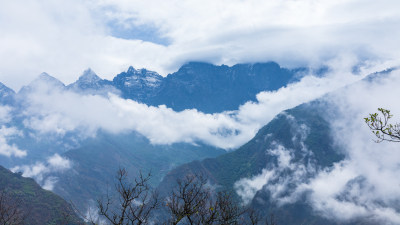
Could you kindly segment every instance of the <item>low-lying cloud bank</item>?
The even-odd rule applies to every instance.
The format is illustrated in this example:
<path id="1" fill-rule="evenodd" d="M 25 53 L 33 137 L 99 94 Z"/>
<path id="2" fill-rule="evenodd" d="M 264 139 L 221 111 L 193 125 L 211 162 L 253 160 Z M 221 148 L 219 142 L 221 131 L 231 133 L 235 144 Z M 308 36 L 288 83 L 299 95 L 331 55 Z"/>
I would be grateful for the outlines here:
<path id="1" fill-rule="evenodd" d="M 154 144 L 170 144 L 180 142 L 194 143 L 201 142 L 226 149 L 236 148 L 249 141 L 262 126 L 266 124 L 277 114 L 283 110 L 294 107 L 302 103 L 310 101 L 338 88 L 363 78 L 362 76 L 383 68 L 369 66 L 362 69 L 362 75 L 355 75 L 351 73 L 351 69 L 340 61 L 332 62 L 338 70 L 334 69 L 324 77 L 310 76 L 303 77 L 300 82 L 294 83 L 273 92 L 262 92 L 257 95 L 257 102 L 248 102 L 235 111 L 211 114 L 205 114 L 194 109 L 190 109 L 180 112 L 176 112 L 162 105 L 157 107 L 149 106 L 131 100 L 127 100 L 111 94 L 107 97 L 95 95 L 83 95 L 73 92 L 42 85 L 27 96 L 27 105 L 23 113 L 26 119 L 22 122 L 26 127 L 35 130 L 40 134 L 56 134 L 62 136 L 70 132 L 79 132 L 79 137 L 86 137 L 95 136 L 97 131 L 101 130 L 113 133 L 136 131 L 147 137 Z"/>
<path id="2" fill-rule="evenodd" d="M 326 217 L 341 221 L 349 221 L 359 218 L 367 218 L 372 221 L 378 221 L 382 224 L 400 224 L 399 206 L 400 196 L 400 180 L 398 176 L 400 172 L 400 143 L 375 143 L 373 135 L 362 119 L 370 113 L 376 112 L 378 107 L 389 108 L 394 115 L 393 122 L 400 122 L 400 106 L 398 102 L 400 78 L 400 71 L 395 70 L 384 79 L 377 79 L 371 82 L 361 82 L 324 97 L 325 101 L 329 102 L 336 115 L 331 115 L 327 112 L 334 134 L 335 140 L 345 151 L 345 160 L 337 163 L 331 168 L 327 168 L 319 171 L 295 163 L 291 157 L 291 150 L 278 145 L 275 149 L 267 150 L 267 154 L 279 153 L 277 166 L 264 169 L 262 173 L 250 179 L 242 179 L 236 183 L 237 193 L 241 195 L 245 203 L 250 201 L 259 189 L 272 191 L 271 200 L 277 201 L 279 205 L 298 201 L 300 196 L 306 195 L 309 203 L 316 212 Z M 274 182 L 280 171 L 285 168 L 293 171 L 295 175 L 286 179 L 282 176 L 278 183 Z M 289 190 L 289 183 L 297 185 L 295 189 Z M 281 191 L 286 193 L 284 197 L 279 195 Z M 307 178 L 304 174 L 311 177 Z"/>

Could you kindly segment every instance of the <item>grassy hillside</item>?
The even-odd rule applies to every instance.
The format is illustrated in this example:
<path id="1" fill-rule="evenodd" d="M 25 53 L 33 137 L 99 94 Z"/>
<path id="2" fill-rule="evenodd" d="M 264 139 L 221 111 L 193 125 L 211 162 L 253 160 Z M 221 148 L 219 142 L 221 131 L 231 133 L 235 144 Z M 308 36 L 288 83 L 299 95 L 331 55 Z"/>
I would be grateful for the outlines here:
<path id="1" fill-rule="evenodd" d="M 0 190 L 5 193 L 13 200 L 20 203 L 18 207 L 22 210 L 25 218 L 25 224 L 36 225 L 42 225 L 47 224 L 51 225 L 62 224 L 77 224 L 81 221 L 76 215 L 69 204 L 64 200 L 62 198 L 51 192 L 43 189 L 31 178 L 23 178 L 20 174 L 12 172 L 0 166 Z"/>

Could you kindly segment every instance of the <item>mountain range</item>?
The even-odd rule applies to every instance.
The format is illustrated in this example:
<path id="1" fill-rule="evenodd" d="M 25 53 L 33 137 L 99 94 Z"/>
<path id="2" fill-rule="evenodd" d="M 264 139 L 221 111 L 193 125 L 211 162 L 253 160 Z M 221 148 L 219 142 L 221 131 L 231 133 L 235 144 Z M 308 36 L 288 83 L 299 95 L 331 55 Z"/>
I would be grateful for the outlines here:
<path id="1" fill-rule="evenodd" d="M 5 124 L 17 128 L 23 134 L 14 136 L 9 142 L 28 152 L 29 157 L 0 157 L 0 163 L 8 168 L 21 169 L 20 165 L 42 165 L 52 154 L 58 154 L 73 162 L 72 171 L 53 171 L 37 175 L 37 181 L 43 185 L 48 180 L 56 178 L 57 182 L 52 190 L 69 201 L 73 201 L 82 211 L 86 210 L 87 204 L 99 198 L 106 190 L 107 184 L 111 184 L 115 171 L 120 167 L 125 167 L 133 178 L 140 171 L 145 172 L 152 171 L 151 185 L 157 186 L 167 172 L 179 165 L 195 160 L 199 160 L 224 154 L 225 150 L 210 146 L 204 143 L 180 143 L 169 145 L 154 145 L 146 138 L 136 132 L 129 132 L 121 134 L 115 134 L 105 131 L 98 131 L 95 136 L 81 137 L 81 133 L 70 132 L 60 135 L 51 133 L 45 136 L 34 129 L 27 127 L 28 120 L 26 112 L 31 106 L 31 98 L 38 98 L 35 93 L 41 93 L 45 96 L 51 95 L 53 90 L 73 92 L 83 96 L 108 96 L 109 93 L 149 105 L 157 106 L 162 104 L 176 111 L 193 108 L 206 113 L 212 113 L 237 109 L 242 104 L 249 101 L 256 101 L 256 94 L 262 91 L 276 90 L 300 79 L 308 71 L 304 68 L 290 69 L 281 68 L 278 64 L 274 63 L 241 64 L 230 67 L 224 65 L 218 66 L 204 63 L 192 62 L 183 66 L 176 72 L 163 77 L 155 72 L 144 69 L 137 70 L 131 67 L 125 72 L 118 74 L 112 81 L 101 79 L 90 69 L 86 70 L 75 83 L 66 85 L 48 74 L 43 73 L 28 85 L 23 87 L 17 93 L 3 85 L 0 100 L 3 105 L 12 107 L 13 119 Z"/>
<path id="2" fill-rule="evenodd" d="M 80 98 L 91 96 L 102 96 L 106 98 L 111 94 L 151 106 L 164 105 L 168 108 L 177 112 L 189 109 L 194 109 L 212 117 L 217 113 L 234 111 L 247 102 L 257 102 L 257 94 L 263 91 L 276 91 L 299 81 L 311 71 L 305 68 L 289 69 L 283 68 L 275 63 L 238 64 L 231 67 L 223 65 L 217 66 L 205 63 L 193 62 L 184 65 L 176 72 L 163 77 L 155 72 L 131 67 L 125 72 L 120 73 L 111 80 L 102 79 L 89 69 L 74 83 L 66 85 L 45 72 L 17 93 L 4 85 L 0 85 L 0 100 L 6 111 L 11 110 L 13 117 L 2 124 L 4 128 L 16 128 L 21 132 L 8 141 L 9 146 L 15 145 L 28 152 L 29 157 L 0 157 L 0 164 L 17 171 L 21 170 L 22 165 L 30 165 L 34 168 L 27 170 L 43 187 L 49 181 L 53 181 L 51 189 L 65 199 L 73 202 L 83 212 L 97 199 L 109 191 L 112 185 L 115 172 L 118 168 L 126 168 L 130 178 L 134 178 L 140 171 L 152 173 L 151 185 L 157 188 L 162 195 L 170 193 L 177 179 L 193 173 L 205 175 L 212 186 L 219 190 L 227 190 L 235 193 L 235 198 L 254 207 L 265 216 L 272 212 L 276 215 L 281 224 L 347 224 L 328 218 L 314 209 L 309 199 L 309 192 L 299 192 L 299 189 L 323 172 L 332 170 L 334 166 L 346 159 L 345 149 L 334 141 L 331 121 L 339 115 L 327 96 L 283 111 L 262 127 L 252 139 L 237 149 L 225 150 L 199 140 L 168 144 L 155 144 L 144 135 L 137 131 L 113 132 L 103 129 L 97 129 L 94 135 L 72 129 L 43 134 L 29 124 L 48 115 L 50 123 L 62 115 L 45 114 L 29 118 L 27 111 L 31 109 L 31 98 L 37 98 L 59 92 L 75 93 Z M 370 82 L 383 79 L 392 69 L 366 77 L 362 82 Z M 352 224 L 366 224 L 377 221 L 362 218 L 351 221 Z M 57 167 L 51 167 L 52 159 L 57 159 Z M 316 72 L 317 76 L 322 75 L 327 71 L 323 69 Z M 334 95 L 350 87 L 346 87 L 329 94 Z M 41 168 L 43 173 L 34 173 L 35 169 Z M 40 123 L 45 130 L 47 124 Z M 33 109 L 40 110 L 40 105 Z"/>

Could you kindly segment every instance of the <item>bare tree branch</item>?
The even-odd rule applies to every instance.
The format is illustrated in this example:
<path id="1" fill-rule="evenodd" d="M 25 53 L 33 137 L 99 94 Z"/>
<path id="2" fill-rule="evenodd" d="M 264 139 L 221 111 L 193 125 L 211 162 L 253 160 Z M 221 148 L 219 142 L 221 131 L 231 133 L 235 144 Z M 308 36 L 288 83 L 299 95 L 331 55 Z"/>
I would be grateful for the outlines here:
<path id="1" fill-rule="evenodd" d="M 109 223 L 114 225 L 137 224 L 148 224 L 152 211 L 158 207 L 159 203 L 157 194 L 151 191 L 148 182 L 151 176 L 150 173 L 145 176 L 140 172 L 138 178 L 135 179 L 133 183 L 130 183 L 127 178 L 127 171 L 124 169 L 119 169 L 117 173 L 117 182 L 115 186 L 115 189 L 118 195 L 119 203 L 114 204 L 113 199 L 108 193 L 105 200 L 98 200 L 99 215 L 105 218 Z"/>

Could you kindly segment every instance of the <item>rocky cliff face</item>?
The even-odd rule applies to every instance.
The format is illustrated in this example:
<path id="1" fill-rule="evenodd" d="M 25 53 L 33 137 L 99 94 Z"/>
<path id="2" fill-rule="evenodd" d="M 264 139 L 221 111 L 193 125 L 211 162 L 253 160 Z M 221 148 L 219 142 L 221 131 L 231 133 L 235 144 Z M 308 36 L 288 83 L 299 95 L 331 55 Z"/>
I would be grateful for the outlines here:
<path id="1" fill-rule="evenodd" d="M 160 86 L 164 78 L 158 74 L 158 73 L 144 69 L 135 70 L 132 66 L 126 71 L 128 72 L 123 72 L 119 74 L 114 78 L 112 82 L 114 86 L 121 91 L 122 97 L 132 99 L 141 102 L 148 103 L 148 99 L 154 96 L 159 92 Z"/>

